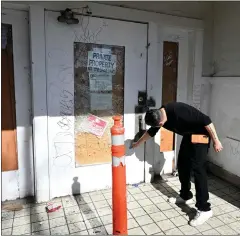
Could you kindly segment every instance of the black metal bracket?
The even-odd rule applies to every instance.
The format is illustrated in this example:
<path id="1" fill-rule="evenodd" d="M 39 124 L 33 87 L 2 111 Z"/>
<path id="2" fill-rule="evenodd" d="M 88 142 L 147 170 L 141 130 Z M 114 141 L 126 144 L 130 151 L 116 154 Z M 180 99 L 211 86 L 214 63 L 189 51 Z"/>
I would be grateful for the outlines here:
<path id="1" fill-rule="evenodd" d="M 156 103 L 152 96 L 148 100 L 147 97 L 147 92 L 145 91 L 139 91 L 138 94 L 138 105 L 135 106 L 135 113 L 138 114 L 147 112 L 149 109 L 149 107 L 155 107 L 156 105 Z"/>

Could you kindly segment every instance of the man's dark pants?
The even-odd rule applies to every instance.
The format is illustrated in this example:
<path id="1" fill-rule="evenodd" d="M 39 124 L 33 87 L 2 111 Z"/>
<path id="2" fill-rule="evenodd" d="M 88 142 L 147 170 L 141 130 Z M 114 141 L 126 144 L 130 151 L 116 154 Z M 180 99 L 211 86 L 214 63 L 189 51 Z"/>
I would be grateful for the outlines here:
<path id="1" fill-rule="evenodd" d="M 187 200 L 191 199 L 193 196 L 192 192 L 190 191 L 191 187 L 191 181 L 190 183 L 191 175 L 191 171 L 193 171 L 196 191 L 196 206 L 198 210 L 203 211 L 210 211 L 210 203 L 208 203 L 209 197 L 207 180 L 206 165 L 206 159 L 208 151 L 209 145 L 207 144 L 193 144 L 191 141 L 191 135 L 185 135 L 182 140 L 179 152 L 178 159 L 178 169 L 179 179 L 181 183 L 181 187 L 180 196 L 182 199 Z"/>

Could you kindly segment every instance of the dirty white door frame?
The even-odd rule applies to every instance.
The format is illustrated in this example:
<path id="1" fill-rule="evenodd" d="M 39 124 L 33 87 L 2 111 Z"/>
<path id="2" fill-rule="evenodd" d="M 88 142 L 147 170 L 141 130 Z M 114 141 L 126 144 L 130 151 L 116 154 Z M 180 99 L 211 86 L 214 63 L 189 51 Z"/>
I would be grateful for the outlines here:
<path id="1" fill-rule="evenodd" d="M 197 83 L 201 83 L 202 57 L 202 41 L 201 39 L 203 34 L 202 30 L 196 32 L 193 30 L 188 30 L 179 28 L 169 27 L 164 27 L 159 27 L 158 35 L 159 39 L 158 43 L 160 44 L 159 51 L 160 55 L 163 55 L 163 41 L 177 42 L 179 44 L 178 65 L 177 92 L 177 100 L 191 105 L 193 100 L 192 93 L 193 89 L 193 85 Z M 161 174 L 168 173 L 172 173 L 172 161 L 174 157 L 175 163 L 175 167 L 177 162 L 177 156 L 179 151 L 180 145 L 182 138 L 180 135 L 175 134 L 175 150 L 170 152 L 165 152 L 161 155 L 159 151 L 160 139 L 160 132 L 155 136 L 155 141 L 158 145 L 156 145 L 155 154 L 155 159 L 154 163 L 159 164 L 161 162 L 165 163 L 163 167 L 160 171 Z M 162 70 L 160 73 L 161 82 L 162 84 Z M 158 99 L 162 100 L 162 93 L 160 98 Z"/>
<path id="2" fill-rule="evenodd" d="M 29 44 L 29 38 L 28 11 L 15 10 L 2 8 L 2 23 L 8 24 L 12 25 L 13 45 L 14 80 L 15 89 L 16 111 L 17 141 L 18 163 L 18 170 L 12 171 L 2 172 L 2 182 L 5 183 L 2 188 L 2 200 L 9 200 L 19 198 L 23 198 L 27 196 L 34 196 L 34 178 L 32 144 L 32 113 L 31 78 Z"/>

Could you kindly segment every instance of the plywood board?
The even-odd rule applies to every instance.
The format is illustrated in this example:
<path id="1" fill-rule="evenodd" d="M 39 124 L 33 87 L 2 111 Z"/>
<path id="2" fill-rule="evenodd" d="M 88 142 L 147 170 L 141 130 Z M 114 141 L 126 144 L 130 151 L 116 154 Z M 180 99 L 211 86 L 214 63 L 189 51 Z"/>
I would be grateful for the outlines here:
<path id="1" fill-rule="evenodd" d="M 75 104 L 75 154 L 76 166 L 91 165 L 111 162 L 111 138 L 110 129 L 113 124 L 112 116 L 118 114 L 123 115 L 124 107 L 124 59 L 125 47 L 105 45 L 75 42 L 74 45 L 74 82 L 75 92 L 74 96 Z M 88 114 L 92 114 L 108 122 L 108 125 L 102 137 L 98 137 L 90 133 L 85 132 L 81 125 L 83 121 Z"/>
<path id="2" fill-rule="evenodd" d="M 1 112 L 2 116 L 1 127 L 1 133 L 2 137 L 1 142 L 2 147 L 1 151 L 2 157 L 2 171 L 7 171 L 18 170 L 17 144 L 16 146 L 17 139 L 16 132 L 16 118 L 15 103 L 14 80 L 13 63 L 12 40 L 12 29 L 11 25 L 2 24 L 2 34 L 4 31 L 6 35 L 2 36 L 2 43 L 1 56 L 2 64 L 1 81 L 2 103 Z"/>
<path id="3" fill-rule="evenodd" d="M 170 102 L 176 101 L 177 89 L 177 82 L 178 60 L 178 43 L 172 42 L 164 42 L 163 59 L 163 71 L 162 82 L 163 80 L 162 89 L 162 104 L 166 104 Z M 161 130 L 160 138 L 161 136 L 160 147 L 160 152 L 163 152 L 170 151 L 174 150 L 174 133 L 163 128 Z"/>

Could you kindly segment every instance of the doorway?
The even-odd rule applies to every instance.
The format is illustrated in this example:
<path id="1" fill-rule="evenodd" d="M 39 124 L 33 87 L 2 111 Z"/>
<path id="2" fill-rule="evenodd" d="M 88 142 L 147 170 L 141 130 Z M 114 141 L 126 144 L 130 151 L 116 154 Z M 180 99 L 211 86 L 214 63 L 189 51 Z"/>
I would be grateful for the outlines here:
<path id="1" fill-rule="evenodd" d="M 34 196 L 34 183 L 33 164 L 32 143 L 31 88 L 30 59 L 29 44 L 29 35 L 28 12 L 17 10 L 6 9 L 2 8 L 2 63 L 2 143 L 2 182 L 7 184 L 2 185 L 2 201 L 7 200 L 12 200 L 29 196 Z"/>
<path id="2" fill-rule="evenodd" d="M 51 196 L 59 196 L 71 194 L 71 180 L 77 176 L 82 192 L 92 191 L 112 186 L 111 151 L 111 144 L 110 129 L 113 123 L 112 116 L 118 114 L 122 115 L 125 128 L 125 143 L 132 139 L 139 130 L 138 117 L 135 113 L 135 107 L 138 103 L 138 91 L 146 91 L 147 37 L 147 24 L 77 15 L 80 24 L 70 26 L 57 22 L 58 12 L 45 11 L 46 28 L 47 75 L 48 89 L 47 93 L 48 101 L 48 121 L 50 168 L 50 188 Z M 129 149 L 129 142 L 126 146 L 126 161 L 127 183 L 135 183 L 144 182 L 144 144 L 135 151 Z M 94 128 L 98 122 L 99 129 Z M 61 189 L 57 186 L 60 180 Z"/>

